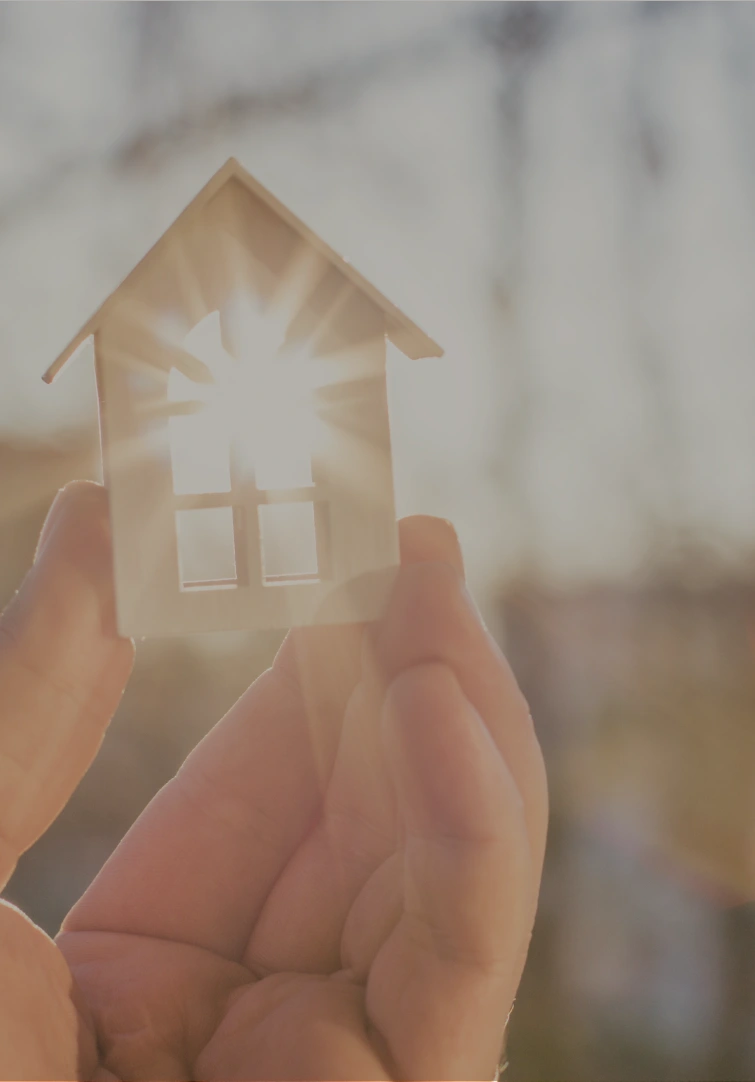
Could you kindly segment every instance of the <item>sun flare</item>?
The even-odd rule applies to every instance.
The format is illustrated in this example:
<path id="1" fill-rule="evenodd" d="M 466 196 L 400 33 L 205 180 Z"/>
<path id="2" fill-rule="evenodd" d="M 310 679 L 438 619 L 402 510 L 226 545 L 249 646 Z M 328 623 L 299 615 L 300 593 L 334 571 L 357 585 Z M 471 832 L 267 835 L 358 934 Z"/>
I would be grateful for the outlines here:
<path id="1" fill-rule="evenodd" d="M 258 489 L 293 489 L 312 485 L 312 458 L 318 429 L 313 400 L 315 365 L 306 357 L 290 355 L 282 349 L 284 332 L 271 321 L 257 315 L 249 304 L 245 310 L 238 305 L 236 327 L 243 327 L 242 347 L 235 358 L 223 347 L 219 312 L 210 313 L 182 338 L 181 346 L 204 363 L 212 374 L 213 383 L 196 383 L 175 368 L 171 370 L 168 386 L 169 402 L 186 411 L 170 418 L 170 435 L 174 472 L 174 487 L 178 493 L 223 492 L 231 490 L 231 468 L 253 476 Z"/>

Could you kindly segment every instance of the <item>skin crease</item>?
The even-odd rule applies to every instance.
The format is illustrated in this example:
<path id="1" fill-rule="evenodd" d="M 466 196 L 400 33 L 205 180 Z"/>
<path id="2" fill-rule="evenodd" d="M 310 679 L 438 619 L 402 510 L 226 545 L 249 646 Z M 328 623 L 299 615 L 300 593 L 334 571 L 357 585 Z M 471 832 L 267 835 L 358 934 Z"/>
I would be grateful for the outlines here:
<path id="1" fill-rule="evenodd" d="M 274 663 L 195 749 L 174 779 L 156 796 L 67 918 L 55 943 L 7 902 L 0 905 L 0 1079 L 492 1079 L 519 981 L 535 913 L 547 822 L 546 776 L 529 714 L 504 658 L 482 624 L 464 584 L 461 554 L 452 526 L 439 520 L 416 516 L 400 523 L 402 568 L 384 616 L 376 625 L 304 628 L 289 632 Z M 57 816 L 95 755 L 130 673 L 134 648 L 114 630 L 106 492 L 98 486 L 77 481 L 58 495 L 45 525 L 34 567 L 0 622 L 0 886 L 8 881 L 17 860 Z"/>

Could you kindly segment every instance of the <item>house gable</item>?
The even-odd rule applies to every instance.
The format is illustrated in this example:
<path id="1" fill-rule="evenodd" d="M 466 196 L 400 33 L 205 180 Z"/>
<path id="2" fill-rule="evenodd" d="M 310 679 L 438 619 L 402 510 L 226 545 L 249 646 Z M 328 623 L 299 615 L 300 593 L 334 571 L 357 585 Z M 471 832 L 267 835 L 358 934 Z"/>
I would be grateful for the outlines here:
<path id="1" fill-rule="evenodd" d="M 102 325 L 122 298 L 140 297 L 152 307 L 170 298 L 164 296 L 167 281 L 183 283 L 182 306 L 192 289 L 205 295 L 198 299 L 196 311 L 206 311 L 208 302 L 218 307 L 216 294 L 229 287 L 228 274 L 256 272 L 255 286 L 263 299 L 272 291 L 297 250 L 310 252 L 314 261 L 332 267 L 338 276 L 330 281 L 346 281 L 369 302 L 369 306 L 383 313 L 385 333 L 397 348 L 411 358 L 441 356 L 444 351 L 344 259 L 334 251 L 232 158 L 219 170 L 118 287 L 71 340 L 42 378 L 50 384 L 81 344 Z M 258 266 L 252 268 L 247 257 L 253 251 Z M 219 228 L 218 244 L 211 238 L 213 228 Z M 236 254 L 243 256 L 238 264 L 233 262 L 234 244 Z M 166 273 L 165 261 L 174 273 Z M 266 286 L 264 268 L 270 277 Z M 197 279 L 196 268 L 203 268 Z"/>

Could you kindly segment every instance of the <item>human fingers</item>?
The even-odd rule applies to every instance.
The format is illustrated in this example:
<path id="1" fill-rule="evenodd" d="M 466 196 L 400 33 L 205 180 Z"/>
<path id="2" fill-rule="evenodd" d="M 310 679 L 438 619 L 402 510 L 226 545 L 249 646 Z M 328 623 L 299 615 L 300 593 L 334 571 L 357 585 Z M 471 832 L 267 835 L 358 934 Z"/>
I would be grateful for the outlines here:
<path id="1" fill-rule="evenodd" d="M 405 835 L 403 854 L 403 905 L 399 920 L 376 955 L 369 972 L 366 994 L 367 1015 L 398 1077 L 424 1079 L 490 1079 L 494 1073 L 506 1020 L 518 985 L 532 914 L 530 904 L 532 857 L 521 796 L 503 755 L 449 666 L 435 660 L 404 669 L 390 685 L 383 713 L 383 735 Z"/>
<path id="2" fill-rule="evenodd" d="M 289 633 L 272 669 L 261 676 L 191 754 L 177 776 L 156 796 L 64 922 L 65 930 L 118 930 L 189 942 L 233 959 L 241 957 L 269 893 L 318 818 L 339 743 L 346 705 L 360 676 L 362 624 L 298 629 Z M 399 534 L 411 560 L 420 559 L 423 544 L 454 559 L 459 543 L 431 541 L 427 519 L 402 522 Z"/>
<path id="3" fill-rule="evenodd" d="M 427 563 L 405 568 L 383 619 L 368 630 L 364 641 L 363 670 L 378 687 L 385 690 L 401 672 L 423 663 L 441 662 L 455 673 L 463 692 L 486 725 L 522 796 L 534 863 L 538 875 L 543 859 L 547 821 L 547 785 L 542 757 L 529 710 L 503 654 L 484 625 L 461 577 L 448 563 Z"/>
<path id="4" fill-rule="evenodd" d="M 33 567 L 0 620 L 0 887 L 7 882 L 20 855 L 39 837 L 63 807 L 94 756 L 128 679 L 133 659 L 133 643 L 118 636 L 115 628 L 107 497 L 100 485 L 77 481 L 60 492 L 48 515 Z"/>
<path id="5" fill-rule="evenodd" d="M 363 685 L 354 686 L 361 675 L 361 637 L 350 642 L 352 674 L 348 701 L 337 706 L 344 720 L 318 819 L 274 886 L 255 925 L 245 958 L 258 971 L 291 969 L 310 972 L 331 972 L 341 965 L 341 941 L 345 921 L 353 901 L 378 864 L 395 849 L 395 816 L 391 784 L 385 772 L 379 722 L 380 700 Z M 444 562 L 458 574 L 464 573 L 458 537 L 450 523 L 428 516 L 413 516 L 401 521 L 399 529 L 402 565 L 430 560 Z M 334 660 L 324 655 L 315 629 L 301 629 L 292 635 L 297 637 L 300 686 L 310 688 L 317 703 L 316 680 Z M 286 927 L 286 936 L 280 936 L 280 926 Z M 305 693 L 303 701 L 313 702 Z"/>
<path id="6" fill-rule="evenodd" d="M 328 724 L 327 719 L 342 718 L 350 696 L 361 675 L 362 649 L 362 624 L 294 628 L 289 632 L 275 660 L 275 672 L 283 679 L 291 681 L 299 690 L 313 717 L 313 722 L 319 729 Z M 401 565 L 430 561 L 445 562 L 463 576 L 463 560 L 457 535 L 450 522 L 426 515 L 416 515 L 401 519 L 398 527 Z"/>
<path id="7" fill-rule="evenodd" d="M 289 657 L 261 675 L 192 752 L 175 777 L 153 799 L 63 923 L 64 931 L 118 931 L 189 943 L 236 961 L 241 957 L 266 896 L 315 819 L 332 766 L 345 703 L 355 680 L 349 660 L 358 649 L 361 627 L 312 628 L 312 638 L 304 645 L 302 666 L 290 645 L 284 647 Z"/>
<path id="8" fill-rule="evenodd" d="M 402 566 L 418 563 L 444 563 L 453 568 L 460 578 L 464 578 L 464 560 L 458 536 L 452 523 L 447 520 L 427 515 L 414 515 L 401 520 L 399 527 L 400 553 Z"/>

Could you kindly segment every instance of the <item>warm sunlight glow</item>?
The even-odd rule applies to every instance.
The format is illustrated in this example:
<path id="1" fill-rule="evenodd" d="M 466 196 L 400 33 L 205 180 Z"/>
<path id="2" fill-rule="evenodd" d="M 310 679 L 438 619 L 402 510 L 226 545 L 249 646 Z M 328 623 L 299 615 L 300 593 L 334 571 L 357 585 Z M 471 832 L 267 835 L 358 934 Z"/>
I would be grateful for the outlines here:
<path id="1" fill-rule="evenodd" d="M 182 339 L 183 348 L 206 364 L 215 379 L 213 383 L 196 383 L 174 368 L 170 373 L 168 391 L 171 404 L 197 403 L 199 412 L 170 417 L 170 436 L 173 461 L 174 490 L 177 494 L 230 491 L 231 441 L 237 452 L 236 468 L 254 473 L 257 486 L 262 489 L 285 489 L 312 485 L 311 459 L 316 433 L 316 421 L 312 405 L 314 365 L 309 360 L 280 353 L 285 329 L 258 313 L 251 303 L 238 303 L 233 310 L 232 329 L 238 358 L 233 357 L 223 348 L 219 312 L 210 313 Z"/>

